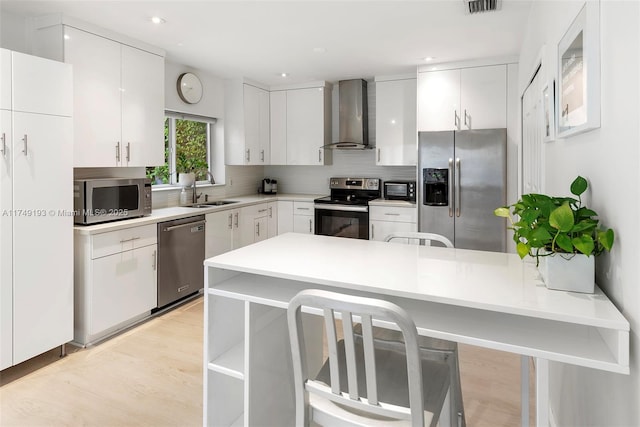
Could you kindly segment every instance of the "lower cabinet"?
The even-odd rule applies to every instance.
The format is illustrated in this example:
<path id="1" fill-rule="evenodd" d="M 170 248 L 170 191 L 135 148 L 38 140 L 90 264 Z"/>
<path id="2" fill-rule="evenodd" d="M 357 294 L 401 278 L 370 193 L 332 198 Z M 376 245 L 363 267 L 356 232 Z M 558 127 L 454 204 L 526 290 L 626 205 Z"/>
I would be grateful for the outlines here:
<path id="1" fill-rule="evenodd" d="M 414 206 L 405 207 L 393 206 L 370 206 L 370 240 L 384 241 L 389 234 L 396 232 L 413 232 L 417 231 L 417 208 Z M 392 243 L 409 243 L 404 239 L 394 239 Z"/>
<path id="2" fill-rule="evenodd" d="M 129 326 L 148 315 L 157 305 L 157 226 L 154 224 L 93 235 L 76 234 L 75 239 L 76 264 L 75 269 L 75 301 L 74 342 L 83 345 L 90 344 Z"/>
<path id="3" fill-rule="evenodd" d="M 229 251 L 240 246 L 239 241 L 239 222 L 240 209 L 234 209 L 210 213 L 205 216 L 206 221 L 205 236 L 205 258 L 209 258 Z"/>
<path id="4" fill-rule="evenodd" d="M 303 202 L 295 201 L 293 204 L 293 231 L 299 233 L 310 234 L 314 234 L 315 227 L 314 212 L 314 202 Z"/>
<path id="5" fill-rule="evenodd" d="M 206 214 L 205 251 L 205 258 L 209 258 L 277 235 L 278 225 L 278 202 L 268 202 L 236 209 L 226 210 Z"/>

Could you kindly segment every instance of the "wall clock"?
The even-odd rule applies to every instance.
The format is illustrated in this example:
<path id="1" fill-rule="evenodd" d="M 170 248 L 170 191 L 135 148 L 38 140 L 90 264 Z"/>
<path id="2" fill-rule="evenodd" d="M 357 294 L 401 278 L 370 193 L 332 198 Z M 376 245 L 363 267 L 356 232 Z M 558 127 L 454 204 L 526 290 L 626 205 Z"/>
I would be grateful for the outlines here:
<path id="1" fill-rule="evenodd" d="M 178 77 L 177 84 L 177 91 L 179 96 L 185 103 L 192 104 L 198 103 L 202 99 L 203 88 L 200 80 L 194 73 L 183 73 Z"/>

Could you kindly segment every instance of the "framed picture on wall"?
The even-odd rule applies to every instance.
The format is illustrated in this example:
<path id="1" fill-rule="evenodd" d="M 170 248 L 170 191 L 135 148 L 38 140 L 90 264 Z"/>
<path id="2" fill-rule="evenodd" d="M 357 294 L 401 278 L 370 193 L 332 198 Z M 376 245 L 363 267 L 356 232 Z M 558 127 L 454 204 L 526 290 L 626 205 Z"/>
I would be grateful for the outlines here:
<path id="1" fill-rule="evenodd" d="M 557 117 L 556 135 L 559 139 L 594 129 L 600 127 L 600 18 L 600 2 L 590 0 L 585 3 L 558 44 L 558 74 L 557 78 L 558 86 L 556 107 Z"/>
<path id="2" fill-rule="evenodd" d="M 549 142 L 555 139 L 555 88 L 555 80 L 553 80 L 544 86 L 542 92 L 543 124 L 544 128 L 543 137 L 543 142 Z"/>

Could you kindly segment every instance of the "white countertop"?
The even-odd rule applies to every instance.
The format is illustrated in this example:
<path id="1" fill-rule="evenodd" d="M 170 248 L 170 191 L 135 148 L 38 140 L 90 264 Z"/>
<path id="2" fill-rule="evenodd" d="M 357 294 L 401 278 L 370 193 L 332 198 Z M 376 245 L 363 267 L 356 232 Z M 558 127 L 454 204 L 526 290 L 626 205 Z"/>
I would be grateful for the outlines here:
<path id="1" fill-rule="evenodd" d="M 170 220 L 192 216 L 202 215 L 213 212 L 234 209 L 269 201 L 312 201 L 316 198 L 322 197 L 326 195 L 308 194 L 285 194 L 272 195 L 260 194 L 232 197 L 228 197 L 221 199 L 239 202 L 220 206 L 213 206 L 205 208 L 195 208 L 178 206 L 166 208 L 153 209 L 151 215 L 137 218 L 116 221 L 92 225 L 74 225 L 74 231 L 77 234 L 83 234 L 87 235 L 103 233 L 138 226 L 148 225 Z M 210 200 L 211 203 L 216 200 Z"/>
<path id="2" fill-rule="evenodd" d="M 629 331 L 629 323 L 597 286 L 594 295 L 548 290 L 539 278 L 534 266 L 524 262 L 516 255 L 512 254 L 421 246 L 392 244 L 382 242 L 292 233 L 288 233 L 205 260 L 205 266 L 362 291 L 371 291 L 387 295 L 448 304 L 459 306 L 592 326 Z"/>

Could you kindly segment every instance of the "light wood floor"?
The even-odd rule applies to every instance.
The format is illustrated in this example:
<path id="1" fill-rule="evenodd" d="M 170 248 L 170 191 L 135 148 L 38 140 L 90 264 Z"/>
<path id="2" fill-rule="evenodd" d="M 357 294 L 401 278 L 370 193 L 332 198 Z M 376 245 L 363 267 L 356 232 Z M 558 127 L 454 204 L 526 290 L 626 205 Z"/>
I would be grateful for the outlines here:
<path id="1" fill-rule="evenodd" d="M 55 350 L 12 368 L 2 371 L 0 381 L 0 426 L 201 426 L 202 422 L 203 299 L 200 298 L 92 348 L 75 350 L 68 345 L 69 356 L 59 360 Z M 464 402 L 468 427 L 511 427 L 520 425 L 519 356 L 463 345 L 459 347 Z M 531 416 L 531 426 L 535 419 Z"/>

